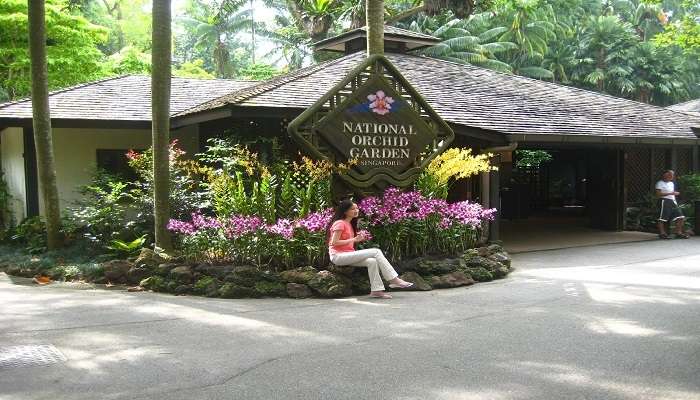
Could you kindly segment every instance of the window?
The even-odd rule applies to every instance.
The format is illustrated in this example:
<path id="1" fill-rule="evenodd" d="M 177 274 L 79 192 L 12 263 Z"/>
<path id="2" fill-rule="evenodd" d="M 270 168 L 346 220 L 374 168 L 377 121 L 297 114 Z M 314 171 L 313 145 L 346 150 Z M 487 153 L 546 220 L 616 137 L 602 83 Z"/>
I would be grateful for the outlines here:
<path id="1" fill-rule="evenodd" d="M 98 149 L 96 152 L 97 167 L 105 171 L 128 181 L 133 181 L 138 178 L 135 172 L 128 164 L 128 160 L 126 156 L 128 150 L 118 149 Z"/>

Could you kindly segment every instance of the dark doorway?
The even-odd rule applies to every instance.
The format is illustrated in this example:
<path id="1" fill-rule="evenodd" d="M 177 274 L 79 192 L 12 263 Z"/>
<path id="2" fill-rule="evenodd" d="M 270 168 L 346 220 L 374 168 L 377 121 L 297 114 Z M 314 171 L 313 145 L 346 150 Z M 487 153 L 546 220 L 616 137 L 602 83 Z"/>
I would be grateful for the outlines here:
<path id="1" fill-rule="evenodd" d="M 622 180 L 622 158 L 619 150 L 613 149 L 526 149 L 515 152 L 512 167 L 507 165 L 502 168 L 501 199 L 501 218 L 506 221 L 521 221 L 531 219 L 539 222 L 550 221 L 568 225 L 575 225 L 608 230 L 621 230 L 623 209 L 621 184 Z"/>

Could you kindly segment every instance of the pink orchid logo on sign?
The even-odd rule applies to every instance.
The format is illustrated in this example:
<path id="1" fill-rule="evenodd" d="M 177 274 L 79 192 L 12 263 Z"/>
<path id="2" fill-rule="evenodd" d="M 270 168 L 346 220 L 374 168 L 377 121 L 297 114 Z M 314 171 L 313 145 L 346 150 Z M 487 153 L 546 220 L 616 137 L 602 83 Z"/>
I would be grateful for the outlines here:
<path id="1" fill-rule="evenodd" d="M 369 107 L 373 112 L 382 115 L 388 114 L 391 111 L 394 100 L 392 97 L 385 95 L 384 91 L 379 90 L 374 94 L 369 94 L 367 97 L 370 102 Z"/>

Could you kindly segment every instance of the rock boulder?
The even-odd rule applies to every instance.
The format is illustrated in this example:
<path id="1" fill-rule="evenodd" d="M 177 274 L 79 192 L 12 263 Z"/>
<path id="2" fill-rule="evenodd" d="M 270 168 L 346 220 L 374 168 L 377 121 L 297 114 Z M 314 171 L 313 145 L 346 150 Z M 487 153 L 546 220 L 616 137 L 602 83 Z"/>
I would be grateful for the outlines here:
<path id="1" fill-rule="evenodd" d="M 287 295 L 292 298 L 307 298 L 312 296 L 312 292 L 310 288 L 306 285 L 297 283 L 287 283 L 286 287 Z"/>
<path id="2" fill-rule="evenodd" d="M 221 298 L 242 298 L 257 297 L 258 293 L 253 288 L 241 286 L 233 283 L 227 283 L 219 288 L 218 292 Z"/>
<path id="3" fill-rule="evenodd" d="M 193 281 L 193 273 L 191 267 L 185 265 L 181 265 L 174 268 L 170 270 L 169 274 L 169 278 L 173 280 L 182 284 L 191 284 Z"/>
<path id="4" fill-rule="evenodd" d="M 461 271 L 457 271 L 437 276 L 431 277 L 430 284 L 435 288 L 450 288 L 474 284 L 476 282 L 470 276 Z"/>
<path id="5" fill-rule="evenodd" d="M 139 282 L 152 274 L 151 270 L 144 267 L 132 266 L 127 273 L 127 279 L 128 283 L 134 284 L 138 284 Z"/>
<path id="6" fill-rule="evenodd" d="M 352 282 L 349 278 L 324 270 L 317 273 L 307 284 L 322 297 L 340 297 L 352 295 Z"/>
<path id="7" fill-rule="evenodd" d="M 318 270 L 313 267 L 309 266 L 300 267 L 280 272 L 279 275 L 280 279 L 284 282 L 301 284 L 305 284 L 315 277 L 318 272 Z"/>
<path id="8" fill-rule="evenodd" d="M 154 268 L 160 264 L 167 262 L 165 258 L 152 250 L 147 248 L 143 248 L 136 259 L 134 263 L 138 266 L 144 266 Z"/>
<path id="9" fill-rule="evenodd" d="M 102 264 L 104 275 L 107 280 L 111 282 L 126 282 L 127 275 L 130 270 L 135 265 L 125 260 L 112 260 L 106 262 Z"/>
<path id="10" fill-rule="evenodd" d="M 432 290 L 432 286 L 416 272 L 407 272 L 399 276 L 402 279 L 409 282 L 413 282 L 411 283 L 415 284 L 408 289 L 400 289 L 403 290 L 428 291 Z"/>

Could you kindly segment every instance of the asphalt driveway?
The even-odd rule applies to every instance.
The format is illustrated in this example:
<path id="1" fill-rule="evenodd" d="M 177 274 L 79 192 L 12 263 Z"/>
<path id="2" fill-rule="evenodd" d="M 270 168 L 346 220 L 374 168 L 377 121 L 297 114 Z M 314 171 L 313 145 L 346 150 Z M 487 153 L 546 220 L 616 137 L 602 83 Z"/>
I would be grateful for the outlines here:
<path id="1" fill-rule="evenodd" d="M 457 289 L 399 293 L 390 301 L 360 297 L 331 300 L 300 300 L 280 299 L 230 300 L 97 290 L 76 290 L 18 285 L 5 275 L 0 275 L 0 399 L 417 399 L 493 400 L 510 399 L 598 399 L 663 400 L 700 399 L 700 239 L 619 244 L 518 254 L 513 257 L 517 271 L 504 280 Z M 24 364 L 8 361 L 8 355 L 21 353 Z"/>

